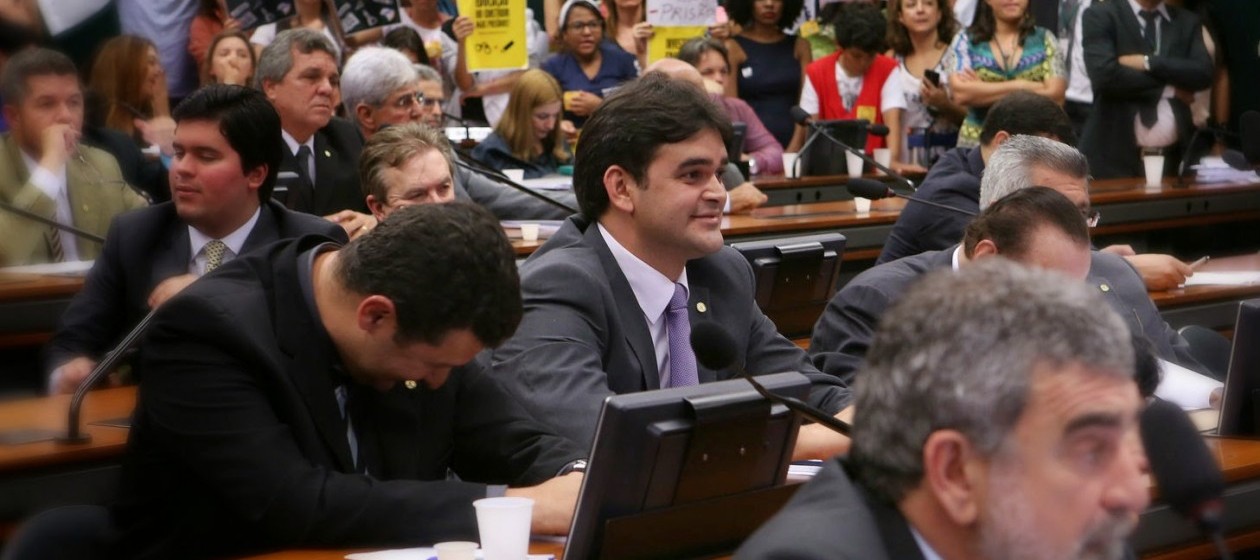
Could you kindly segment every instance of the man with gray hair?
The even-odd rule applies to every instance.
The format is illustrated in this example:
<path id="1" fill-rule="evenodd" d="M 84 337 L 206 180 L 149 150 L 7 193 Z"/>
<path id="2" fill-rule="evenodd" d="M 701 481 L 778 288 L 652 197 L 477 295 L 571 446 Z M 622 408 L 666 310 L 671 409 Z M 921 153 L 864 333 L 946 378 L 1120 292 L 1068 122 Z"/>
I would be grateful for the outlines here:
<path id="1" fill-rule="evenodd" d="M 830 559 L 834 558 L 895 559 L 1121 558 L 1137 517 L 1149 502 L 1145 457 L 1137 440 L 1141 400 L 1134 378 L 1134 351 L 1123 322 L 1090 288 L 1058 275 L 1027 269 L 1001 259 L 993 259 L 953 273 L 933 272 L 893 307 L 874 338 L 864 375 L 855 383 L 856 405 L 850 456 L 833 460 L 777 514 L 743 544 L 735 558 Z"/>
<path id="2" fill-rule="evenodd" d="M 330 40 L 321 33 L 310 29 L 291 29 L 280 33 L 260 54 L 254 82 L 280 114 L 285 148 L 279 172 L 287 172 L 297 178 L 277 186 L 276 198 L 292 209 L 327 217 L 337 222 L 352 236 L 365 230 L 369 221 L 356 170 L 364 140 L 354 124 L 333 116 L 339 98 L 340 76 L 336 61 L 336 51 Z"/>
<path id="3" fill-rule="evenodd" d="M 406 206 L 449 202 L 455 200 L 453 181 L 453 155 L 450 144 L 440 130 L 413 123 L 405 123 L 389 127 L 373 135 L 366 144 L 359 165 L 359 170 L 367 205 L 376 221 L 382 221 L 396 209 Z"/>
<path id="4" fill-rule="evenodd" d="M 1104 298 L 1128 323 L 1130 331 L 1149 340 L 1161 364 L 1163 376 L 1175 375 L 1181 382 L 1174 384 L 1182 389 L 1172 393 L 1173 384 L 1162 384 L 1156 392 L 1158 396 L 1188 407 L 1205 408 L 1212 404 L 1211 393 L 1221 385 L 1196 373 L 1207 370 L 1190 354 L 1188 342 L 1164 321 L 1151 299 L 1141 277 L 1129 260 L 1107 250 L 1092 252 L 1087 284 L 1102 294 Z M 1020 190 L 1038 185 L 1056 189 L 1074 203 L 1092 227 L 1099 216 L 1090 210 L 1088 164 L 1085 155 L 1076 149 L 1052 140 L 1033 136 L 1018 135 L 1010 138 L 991 156 L 980 187 L 980 208 L 986 208 L 995 201 Z M 1173 258 L 1162 255 L 1149 255 L 1156 257 Z"/>
<path id="5" fill-rule="evenodd" d="M 346 113 L 357 125 L 364 138 L 369 138 L 382 127 L 403 122 L 417 122 L 421 117 L 421 110 L 425 99 L 419 90 L 417 68 L 400 52 L 394 49 L 370 46 L 359 49 L 345 64 L 341 79 L 342 102 Z"/>

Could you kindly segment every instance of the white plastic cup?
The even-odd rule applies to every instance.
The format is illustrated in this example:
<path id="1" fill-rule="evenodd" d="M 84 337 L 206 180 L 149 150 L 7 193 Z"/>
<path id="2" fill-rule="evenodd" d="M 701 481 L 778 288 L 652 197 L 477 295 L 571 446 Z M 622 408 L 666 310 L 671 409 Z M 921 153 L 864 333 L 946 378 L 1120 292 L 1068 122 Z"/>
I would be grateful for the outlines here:
<path id="1" fill-rule="evenodd" d="M 782 159 L 784 170 L 784 176 L 787 178 L 799 178 L 799 169 L 797 166 L 799 153 L 786 152 L 782 154 Z"/>
<path id="2" fill-rule="evenodd" d="M 484 560 L 523 560 L 527 557 L 529 544 L 533 499 L 519 497 L 497 497 L 480 499 L 473 502 L 476 513 Z"/>
<path id="3" fill-rule="evenodd" d="M 846 152 L 846 159 L 848 174 L 851 177 L 861 177 L 864 161 L 860 157 L 850 152 Z"/>
<path id="4" fill-rule="evenodd" d="M 434 545 L 438 560 L 475 560 L 475 552 L 479 546 L 477 542 L 459 541 L 438 543 Z"/>
<path id="5" fill-rule="evenodd" d="M 1162 177 L 1164 168 L 1165 156 L 1161 155 L 1143 155 L 1143 161 L 1145 170 L 1146 188 L 1160 188 L 1162 184 Z"/>
<path id="6" fill-rule="evenodd" d="M 890 167 L 891 163 L 891 150 L 888 148 L 879 148 L 874 150 L 873 157 L 876 162 L 885 167 Z M 876 169 L 877 173 L 881 175 L 885 175 L 884 171 Z"/>
<path id="7" fill-rule="evenodd" d="M 860 197 L 854 197 L 854 202 L 857 213 L 862 214 L 869 214 L 871 207 L 871 199 Z"/>
<path id="8" fill-rule="evenodd" d="M 508 179 L 514 182 L 521 183 L 524 179 L 524 169 L 503 169 L 502 172 L 506 175 Z"/>
<path id="9" fill-rule="evenodd" d="M 534 223 L 525 223 L 520 225 L 521 236 L 524 241 L 533 242 L 538 240 L 540 231 L 540 224 Z"/>

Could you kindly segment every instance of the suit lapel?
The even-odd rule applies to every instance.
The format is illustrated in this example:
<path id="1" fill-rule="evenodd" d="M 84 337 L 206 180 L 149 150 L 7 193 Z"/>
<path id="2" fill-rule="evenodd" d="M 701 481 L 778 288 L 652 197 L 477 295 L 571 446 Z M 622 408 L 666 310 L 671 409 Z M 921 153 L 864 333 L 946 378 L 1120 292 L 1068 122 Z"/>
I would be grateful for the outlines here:
<path id="1" fill-rule="evenodd" d="M 241 248 L 241 253 L 244 254 L 271 243 L 279 239 L 279 230 L 275 216 L 277 209 L 272 206 L 272 201 L 260 206 L 259 217 Z"/>
<path id="2" fill-rule="evenodd" d="M 699 282 L 704 279 L 696 277 L 689 269 L 688 274 L 688 310 L 689 322 L 693 329 L 702 322 L 718 322 L 714 314 L 720 312 L 713 309 L 709 296 L 709 289 Z M 703 384 L 719 380 L 718 372 L 705 367 L 697 361 L 698 381 Z"/>
<path id="3" fill-rule="evenodd" d="M 313 155 L 315 162 L 314 209 L 328 208 L 332 201 L 334 192 L 337 187 L 336 182 L 337 174 L 335 154 L 322 129 L 315 134 L 314 151 Z"/>
<path id="4" fill-rule="evenodd" d="M 657 366 L 654 346 L 642 311 L 627 280 L 603 239 L 595 222 L 591 222 L 584 233 L 586 241 L 595 251 L 599 258 L 609 282 L 626 342 L 640 365 L 645 389 L 660 389 L 660 376 Z"/>
<path id="5" fill-rule="evenodd" d="M 157 244 L 156 250 L 153 256 L 152 277 L 150 281 L 150 290 L 165 279 L 188 273 L 190 263 L 192 259 L 188 226 L 178 218 L 172 205 L 170 210 L 172 215 L 169 226 L 163 240 Z"/>

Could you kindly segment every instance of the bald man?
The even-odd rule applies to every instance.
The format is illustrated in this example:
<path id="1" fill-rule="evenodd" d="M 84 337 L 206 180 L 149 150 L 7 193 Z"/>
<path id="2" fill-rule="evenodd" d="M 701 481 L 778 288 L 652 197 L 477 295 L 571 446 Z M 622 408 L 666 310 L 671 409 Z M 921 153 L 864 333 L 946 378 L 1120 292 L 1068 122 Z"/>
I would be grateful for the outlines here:
<path id="1" fill-rule="evenodd" d="M 728 192 L 728 200 L 723 212 L 730 213 L 744 213 L 749 212 L 765 203 L 769 198 L 750 182 L 746 181 L 736 165 L 729 162 L 722 169 L 721 179 Z M 701 90 L 706 91 L 703 77 L 692 65 L 674 58 L 664 58 L 648 66 L 645 73 L 658 72 L 675 80 L 691 83 Z"/>

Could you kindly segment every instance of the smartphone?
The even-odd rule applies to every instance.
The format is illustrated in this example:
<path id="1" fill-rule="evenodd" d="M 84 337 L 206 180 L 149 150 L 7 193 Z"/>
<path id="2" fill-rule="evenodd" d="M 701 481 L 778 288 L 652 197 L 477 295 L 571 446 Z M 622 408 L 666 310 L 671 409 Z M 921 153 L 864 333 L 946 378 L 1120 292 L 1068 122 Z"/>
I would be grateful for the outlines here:
<path id="1" fill-rule="evenodd" d="M 935 87 L 940 87 L 940 76 L 938 72 L 929 69 L 924 71 L 924 75 L 927 80 Z"/>

